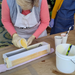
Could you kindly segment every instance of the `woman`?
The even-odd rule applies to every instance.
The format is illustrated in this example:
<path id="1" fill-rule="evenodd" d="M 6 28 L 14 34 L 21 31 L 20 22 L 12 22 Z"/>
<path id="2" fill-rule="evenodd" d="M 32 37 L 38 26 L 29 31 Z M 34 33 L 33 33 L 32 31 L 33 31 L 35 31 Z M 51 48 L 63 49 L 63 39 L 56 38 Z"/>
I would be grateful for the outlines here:
<path id="1" fill-rule="evenodd" d="M 72 27 L 71 30 L 73 30 L 74 20 L 75 6 L 75 0 L 56 0 L 52 13 L 51 22 L 50 21 L 50 26 L 52 29 L 51 28 L 51 33 L 50 34 L 60 33 L 61 32 L 68 31 L 69 27 L 71 26 Z"/>
<path id="2" fill-rule="evenodd" d="M 47 2 L 46 0 L 3 0 L 2 3 L 2 22 L 4 26 L 10 34 L 12 37 L 12 42 L 15 46 L 20 48 L 20 47 L 17 42 L 22 38 L 26 38 L 24 39 L 28 40 L 27 43 L 29 46 L 35 38 L 42 37 L 47 35 L 46 29 L 49 24 L 49 20 L 50 20 L 49 16 L 49 12 Z"/>

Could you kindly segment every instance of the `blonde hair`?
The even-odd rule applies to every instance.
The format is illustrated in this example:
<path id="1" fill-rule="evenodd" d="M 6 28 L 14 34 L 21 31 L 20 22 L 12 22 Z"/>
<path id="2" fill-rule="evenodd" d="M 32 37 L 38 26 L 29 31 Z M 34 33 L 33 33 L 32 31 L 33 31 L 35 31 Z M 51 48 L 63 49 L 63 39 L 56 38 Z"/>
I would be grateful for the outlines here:
<path id="1" fill-rule="evenodd" d="M 24 10 L 28 10 L 32 9 L 33 5 L 34 6 L 38 7 L 39 5 L 39 0 L 16 0 L 18 5 Z"/>

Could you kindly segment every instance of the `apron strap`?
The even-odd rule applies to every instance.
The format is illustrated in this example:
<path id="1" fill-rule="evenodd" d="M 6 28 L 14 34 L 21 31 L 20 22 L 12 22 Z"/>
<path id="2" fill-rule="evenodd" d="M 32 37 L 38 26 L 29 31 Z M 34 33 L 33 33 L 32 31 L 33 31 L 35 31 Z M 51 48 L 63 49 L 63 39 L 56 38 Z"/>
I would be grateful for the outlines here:
<path id="1" fill-rule="evenodd" d="M 17 3 L 17 0 L 16 3 L 18 13 L 20 13 L 19 7 Z"/>

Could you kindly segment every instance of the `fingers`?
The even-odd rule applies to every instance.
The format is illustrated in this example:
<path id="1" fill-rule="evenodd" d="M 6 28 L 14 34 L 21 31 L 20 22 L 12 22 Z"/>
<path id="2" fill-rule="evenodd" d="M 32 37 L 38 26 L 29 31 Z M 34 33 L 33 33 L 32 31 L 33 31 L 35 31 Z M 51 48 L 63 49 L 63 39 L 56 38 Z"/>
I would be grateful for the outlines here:
<path id="1" fill-rule="evenodd" d="M 32 42 L 33 41 L 29 38 L 27 42 L 28 47 Z"/>
<path id="2" fill-rule="evenodd" d="M 51 21 L 49 25 L 52 29 L 52 26 Z"/>
<path id="3" fill-rule="evenodd" d="M 49 24 L 50 28 L 51 26 L 51 21 Z"/>
<path id="4" fill-rule="evenodd" d="M 54 24 L 51 22 L 50 22 L 49 26 L 52 28 Z"/>
<path id="5" fill-rule="evenodd" d="M 17 38 L 19 37 L 12 39 L 12 42 L 15 47 L 20 48 L 22 47 L 20 46 L 19 41 L 21 38 Z"/>
<path id="6" fill-rule="evenodd" d="M 16 47 L 18 48 L 22 48 L 19 43 L 18 41 Z"/>
<path id="7" fill-rule="evenodd" d="M 54 26 L 54 19 L 51 19 L 50 24 L 49 24 L 51 28 Z"/>
<path id="8" fill-rule="evenodd" d="M 28 39 L 27 44 L 28 46 L 32 43 L 35 38 L 35 36 L 33 35 Z"/>

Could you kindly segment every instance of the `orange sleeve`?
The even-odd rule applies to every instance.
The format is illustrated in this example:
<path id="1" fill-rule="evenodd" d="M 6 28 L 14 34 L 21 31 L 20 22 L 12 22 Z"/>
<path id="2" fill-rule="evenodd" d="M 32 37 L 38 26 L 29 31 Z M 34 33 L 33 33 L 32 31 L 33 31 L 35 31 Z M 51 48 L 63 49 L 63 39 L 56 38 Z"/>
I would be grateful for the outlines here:
<path id="1" fill-rule="evenodd" d="M 55 19 L 57 12 L 60 8 L 63 2 L 63 0 L 56 0 L 54 7 L 52 11 L 52 15 L 51 18 L 54 19 Z"/>

